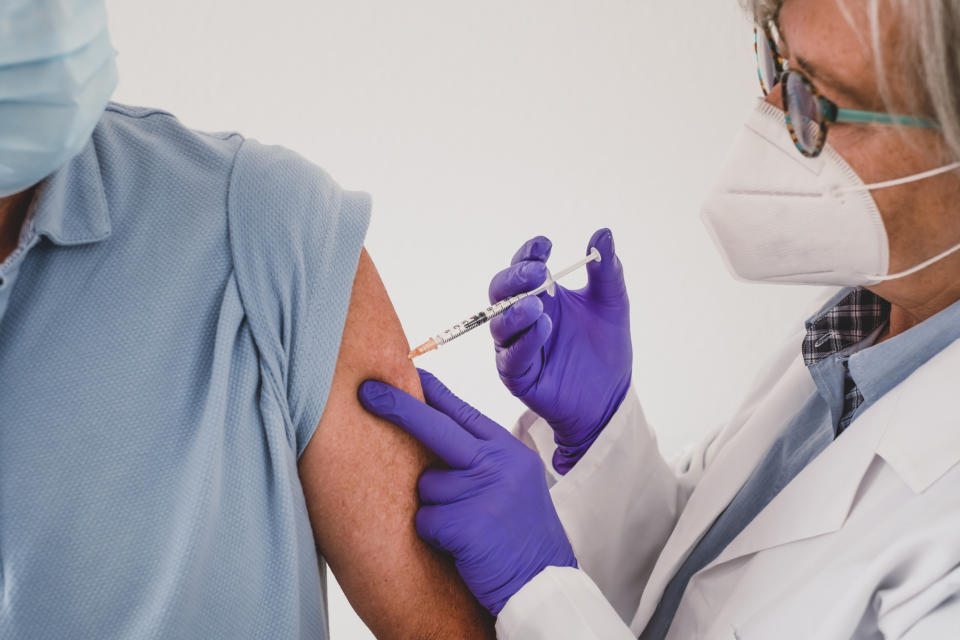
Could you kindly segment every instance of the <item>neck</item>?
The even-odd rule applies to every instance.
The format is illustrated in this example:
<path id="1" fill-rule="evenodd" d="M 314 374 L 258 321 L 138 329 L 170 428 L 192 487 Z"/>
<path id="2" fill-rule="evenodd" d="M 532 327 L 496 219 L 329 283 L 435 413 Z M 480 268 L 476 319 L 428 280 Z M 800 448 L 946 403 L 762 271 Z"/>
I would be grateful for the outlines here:
<path id="1" fill-rule="evenodd" d="M 890 320 L 887 328 L 878 342 L 890 339 L 921 323 L 960 300 L 960 256 L 955 255 L 911 276 L 869 287 L 875 293 L 891 303 Z"/>
<path id="2" fill-rule="evenodd" d="M 0 264 L 4 261 L 17 247 L 22 226 L 25 219 L 35 189 L 31 188 L 25 191 L 0 199 Z"/>

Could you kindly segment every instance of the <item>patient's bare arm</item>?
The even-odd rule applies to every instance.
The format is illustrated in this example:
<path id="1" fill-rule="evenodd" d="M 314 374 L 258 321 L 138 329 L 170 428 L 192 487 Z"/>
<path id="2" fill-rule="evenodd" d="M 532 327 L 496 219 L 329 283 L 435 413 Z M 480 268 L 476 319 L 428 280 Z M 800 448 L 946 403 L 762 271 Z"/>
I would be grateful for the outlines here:
<path id="1" fill-rule="evenodd" d="M 317 430 L 300 459 L 299 470 L 316 542 L 354 609 L 378 638 L 493 638 L 493 620 L 472 598 L 448 558 L 439 555 L 418 538 L 413 525 L 417 504 L 416 481 L 429 460 L 427 452 L 407 434 L 365 412 L 356 399 L 357 386 L 368 377 L 386 381 L 422 398 L 418 377 L 407 355 L 409 348 L 399 322 L 370 257 L 364 249 L 360 259 L 329 399 Z"/>

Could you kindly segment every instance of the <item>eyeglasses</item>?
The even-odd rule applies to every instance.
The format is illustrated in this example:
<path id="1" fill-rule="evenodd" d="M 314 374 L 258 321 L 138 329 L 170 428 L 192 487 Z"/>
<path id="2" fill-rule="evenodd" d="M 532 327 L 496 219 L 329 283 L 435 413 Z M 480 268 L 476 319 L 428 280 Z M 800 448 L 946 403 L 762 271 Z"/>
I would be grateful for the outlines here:
<path id="1" fill-rule="evenodd" d="M 783 103 L 786 114 L 786 126 L 797 148 L 805 157 L 818 157 L 823 150 L 830 126 L 838 122 L 893 125 L 928 128 L 940 128 L 936 121 L 922 117 L 840 108 L 832 101 L 821 94 L 807 75 L 799 69 L 789 69 L 787 63 L 779 53 L 779 34 L 774 23 L 770 22 L 754 28 L 754 42 L 759 79 L 764 96 L 768 95 L 777 85 L 781 85 Z"/>

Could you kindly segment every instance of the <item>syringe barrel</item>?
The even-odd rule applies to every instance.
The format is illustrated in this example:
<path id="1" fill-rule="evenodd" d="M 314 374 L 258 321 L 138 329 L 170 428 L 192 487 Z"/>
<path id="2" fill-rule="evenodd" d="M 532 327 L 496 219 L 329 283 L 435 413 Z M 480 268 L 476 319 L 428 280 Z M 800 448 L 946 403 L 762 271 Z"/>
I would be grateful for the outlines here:
<path id="1" fill-rule="evenodd" d="M 433 338 L 438 345 L 443 345 L 472 330 L 487 323 L 493 318 L 501 314 L 517 302 L 530 294 L 524 293 L 500 301 L 494 304 L 453 326 L 437 335 Z"/>
<path id="2" fill-rule="evenodd" d="M 600 252 L 593 246 L 588 256 L 581 260 L 553 275 L 548 270 L 546 282 L 532 291 L 516 295 L 496 303 L 448 329 L 438 334 L 431 339 L 435 344 L 429 351 L 437 346 L 446 344 L 469 331 L 485 324 L 495 317 L 501 314 L 520 300 L 531 295 L 538 295 L 545 292 L 552 296 L 554 295 L 554 283 L 559 279 L 593 261 L 601 261 Z M 416 357 L 415 353 L 410 357 Z"/>

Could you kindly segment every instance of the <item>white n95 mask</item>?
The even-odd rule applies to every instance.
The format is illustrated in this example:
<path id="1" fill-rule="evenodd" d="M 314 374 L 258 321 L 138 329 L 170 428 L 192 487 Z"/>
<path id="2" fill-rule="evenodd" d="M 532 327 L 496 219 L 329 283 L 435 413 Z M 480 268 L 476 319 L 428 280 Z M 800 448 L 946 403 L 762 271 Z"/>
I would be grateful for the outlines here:
<path id="1" fill-rule="evenodd" d="M 82 150 L 104 110 L 117 83 L 115 52 L 108 37 L 106 11 L 102 0 L 0 0 L 0 197 L 5 197 L 27 189 L 54 172 Z"/>
<path id="2" fill-rule="evenodd" d="M 862 286 L 911 275 L 960 249 L 958 245 L 906 271 L 890 275 L 888 238 L 882 218 L 870 191 L 922 180 L 960 168 L 960 162 L 910 177 L 867 185 L 828 143 L 817 158 L 806 158 L 799 153 L 787 131 L 784 112 L 761 99 L 734 145 L 717 185 L 705 201 L 701 216 L 732 274 L 739 279 L 750 281 L 822 285 Z"/>

